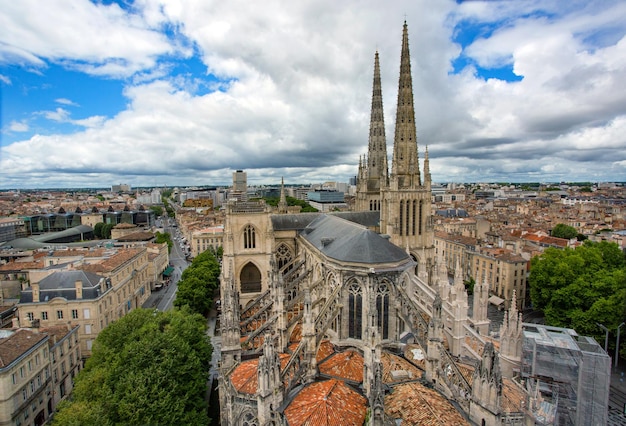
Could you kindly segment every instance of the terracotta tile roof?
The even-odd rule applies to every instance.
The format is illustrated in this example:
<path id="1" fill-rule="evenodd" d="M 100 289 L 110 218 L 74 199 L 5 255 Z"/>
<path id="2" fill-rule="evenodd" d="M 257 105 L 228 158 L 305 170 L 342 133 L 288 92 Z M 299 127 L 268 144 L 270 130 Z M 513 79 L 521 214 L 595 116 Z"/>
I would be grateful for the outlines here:
<path id="1" fill-rule="evenodd" d="M 422 371 L 403 358 L 394 354 L 383 352 L 381 355 L 381 360 L 383 367 L 383 382 L 389 384 L 402 382 L 408 380 L 415 380 L 422 377 Z"/>
<path id="2" fill-rule="evenodd" d="M 474 382 L 473 381 L 475 367 L 471 365 L 458 362 L 456 363 L 457 367 L 463 376 L 470 385 Z"/>
<path id="3" fill-rule="evenodd" d="M 258 385 L 258 372 L 257 374 L 259 358 L 251 360 L 245 361 L 236 367 L 230 377 L 231 382 L 238 392 L 253 395 L 256 393 Z M 281 370 L 285 366 L 289 359 L 289 355 L 282 353 L 279 355 L 281 366 Z"/>
<path id="4" fill-rule="evenodd" d="M 329 376 L 341 379 L 345 379 L 360 383 L 363 381 L 363 376 L 364 360 L 362 355 L 355 350 L 350 349 L 343 352 L 337 353 L 319 365 L 319 372 Z"/>
<path id="5" fill-rule="evenodd" d="M 367 406 L 367 399 L 342 382 L 332 379 L 327 381 L 314 383 L 304 388 L 293 400 L 284 411 L 289 426 L 360 425 L 364 424 Z"/>
<path id="6" fill-rule="evenodd" d="M 93 264 L 83 265 L 77 268 L 86 271 L 96 273 L 111 272 L 141 253 L 141 252 L 147 250 L 144 248 L 130 248 L 126 249 L 121 249 L 115 254 L 99 263 Z"/>
<path id="7" fill-rule="evenodd" d="M 413 364 L 420 368 L 420 369 L 425 370 L 426 366 L 426 351 L 417 343 L 416 343 L 406 345 L 404 353 L 404 357 L 408 360 Z"/>
<path id="8" fill-rule="evenodd" d="M 20 329 L 6 337 L 0 338 L 0 368 L 7 367 L 28 350 L 36 345 L 40 342 L 48 337 L 46 334 L 33 332 L 29 330 Z"/>
<path id="9" fill-rule="evenodd" d="M 20 262 L 22 261 L 17 262 L 13 261 L 14 262 L 9 262 L 5 264 L 0 265 L 0 271 L 17 271 L 33 269 L 39 269 L 44 267 L 43 261 L 36 261 Z"/>
<path id="10" fill-rule="evenodd" d="M 301 323 L 297 323 L 292 332 L 290 338 L 289 342 L 299 342 L 301 339 L 302 326 Z"/>
<path id="11" fill-rule="evenodd" d="M 49 345 L 52 346 L 71 332 L 71 330 L 69 330 L 67 325 L 51 325 L 53 326 L 43 327 L 38 330 L 42 333 L 48 334 L 51 337 L 49 341 Z M 73 324 L 72 327 L 76 327 Z"/>
<path id="12" fill-rule="evenodd" d="M 385 413 L 389 416 L 395 419 L 402 419 L 402 424 L 415 425 L 425 425 L 440 426 L 447 425 L 461 426 L 470 424 L 454 407 L 443 395 L 416 382 L 398 385 L 393 388 L 392 393 L 385 396 Z"/>
<path id="13" fill-rule="evenodd" d="M 523 403 L 526 397 L 526 394 L 520 385 L 508 378 L 503 378 L 503 383 L 501 405 L 502 410 L 506 413 L 518 413 L 523 411 Z"/>
<path id="14" fill-rule="evenodd" d="M 331 342 L 327 340 L 323 340 L 320 345 L 320 346 L 316 355 L 316 360 L 318 364 L 323 361 L 335 352 L 335 350 L 334 346 Z"/>

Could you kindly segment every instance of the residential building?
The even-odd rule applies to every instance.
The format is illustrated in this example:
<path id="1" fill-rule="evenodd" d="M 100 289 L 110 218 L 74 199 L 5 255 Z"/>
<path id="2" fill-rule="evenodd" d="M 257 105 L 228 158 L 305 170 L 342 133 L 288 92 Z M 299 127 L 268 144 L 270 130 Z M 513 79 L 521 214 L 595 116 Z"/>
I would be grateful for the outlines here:
<path id="1" fill-rule="evenodd" d="M 25 329 L 10 330 L 6 329 L 0 329 L 0 426 L 34 425 L 38 426 L 45 424 L 54 410 L 53 395 L 53 387 L 50 370 L 49 357 L 49 335 Z"/>
<path id="2" fill-rule="evenodd" d="M 131 310 L 142 306 L 151 292 L 151 278 L 148 252 L 146 248 L 117 249 L 114 254 L 96 263 L 82 264 L 71 270 L 60 270 L 49 274 L 42 278 L 31 278 L 30 286 L 22 290 L 18 307 L 18 316 L 21 325 L 29 326 L 37 320 L 42 327 L 56 325 L 65 325 L 69 321 L 80 326 L 79 337 L 82 356 L 87 357 L 91 354 L 92 345 L 99 332 L 111 322 L 120 318 Z"/>
<path id="3" fill-rule="evenodd" d="M 209 227 L 193 231 L 191 235 L 190 245 L 191 249 L 191 256 L 195 257 L 210 248 L 217 250 L 218 248 L 223 246 L 224 226 L 220 225 L 218 226 Z"/>

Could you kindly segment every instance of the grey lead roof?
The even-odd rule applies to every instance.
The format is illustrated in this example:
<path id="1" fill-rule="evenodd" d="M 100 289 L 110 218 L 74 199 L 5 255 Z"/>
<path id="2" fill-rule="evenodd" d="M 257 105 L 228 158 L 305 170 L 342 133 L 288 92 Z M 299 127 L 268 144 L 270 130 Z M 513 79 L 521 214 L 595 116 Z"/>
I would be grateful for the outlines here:
<path id="1" fill-rule="evenodd" d="M 392 244 L 389 240 L 370 230 L 357 224 L 333 215 L 320 215 L 314 220 L 301 232 L 301 236 L 312 244 L 327 256 L 340 261 L 370 264 L 393 263 L 411 261 L 409 255 L 402 249 Z"/>
<path id="2" fill-rule="evenodd" d="M 51 300 L 56 297 L 62 297 L 68 300 L 77 300 L 75 286 L 76 281 L 81 281 L 83 286 L 82 295 L 82 299 L 94 299 L 100 296 L 104 290 L 100 287 L 100 281 L 103 277 L 92 273 L 79 270 L 74 270 L 70 271 L 63 271 L 55 272 L 39 281 L 40 295 L 40 301 L 45 302 Z M 32 286 L 21 292 L 20 303 L 33 303 Z"/>

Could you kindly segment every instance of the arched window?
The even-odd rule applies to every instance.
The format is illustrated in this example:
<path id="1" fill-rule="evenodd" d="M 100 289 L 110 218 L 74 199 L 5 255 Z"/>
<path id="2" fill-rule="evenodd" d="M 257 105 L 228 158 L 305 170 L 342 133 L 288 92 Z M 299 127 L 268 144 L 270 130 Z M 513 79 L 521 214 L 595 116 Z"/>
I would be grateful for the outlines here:
<path id="1" fill-rule="evenodd" d="M 382 339 L 389 339 L 389 287 L 387 283 L 380 283 L 377 288 L 376 301 L 377 316 L 379 332 Z"/>
<path id="2" fill-rule="evenodd" d="M 349 328 L 348 333 L 350 338 L 361 339 L 362 335 L 362 290 L 359 284 L 353 281 L 348 288 L 349 294 L 348 298 L 349 308 Z"/>
<path id="3" fill-rule="evenodd" d="M 258 420 L 255 415 L 250 412 L 247 412 L 242 416 L 240 425 L 241 424 L 244 426 L 257 426 L 259 425 Z"/>
<path id="4" fill-rule="evenodd" d="M 253 263 L 249 262 L 243 268 L 240 275 L 241 291 L 243 293 L 250 293 L 261 292 L 261 274 L 259 270 Z"/>
<path id="5" fill-rule="evenodd" d="M 404 223 L 404 215 L 403 217 L 404 211 L 404 201 L 402 200 L 400 201 L 399 216 L 399 234 L 402 235 L 403 235 Z"/>
<path id="6" fill-rule="evenodd" d="M 411 204 L 409 200 L 407 200 L 406 203 L 406 214 L 405 231 L 405 235 L 411 235 L 410 230 L 410 222 L 411 218 L 410 211 Z"/>
<path id="7" fill-rule="evenodd" d="M 290 248 L 285 244 L 280 244 L 276 250 L 276 257 L 278 265 L 278 270 L 282 270 L 285 266 L 290 265 L 290 266 L 282 272 L 285 273 L 292 269 L 293 265 L 292 264 L 293 257 Z"/>
<path id="8" fill-rule="evenodd" d="M 417 201 L 415 200 L 413 200 L 412 205 L 413 203 L 412 216 L 412 221 L 411 228 L 412 226 L 411 235 L 416 235 L 416 227 L 417 205 Z"/>
<path id="9" fill-rule="evenodd" d="M 255 228 L 251 225 L 247 225 L 244 229 L 243 237 L 244 243 L 244 249 L 251 249 L 256 247 L 255 236 Z"/>

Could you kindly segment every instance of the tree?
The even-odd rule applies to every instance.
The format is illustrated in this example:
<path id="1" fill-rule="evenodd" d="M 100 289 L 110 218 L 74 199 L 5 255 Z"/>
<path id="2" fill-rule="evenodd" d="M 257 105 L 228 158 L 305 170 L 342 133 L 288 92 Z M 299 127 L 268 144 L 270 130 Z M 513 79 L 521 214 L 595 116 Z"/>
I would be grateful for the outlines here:
<path id="1" fill-rule="evenodd" d="M 99 222 L 94 225 L 94 235 L 95 237 L 100 239 L 103 238 L 102 235 L 102 229 L 104 225 L 104 223 L 103 222 Z"/>
<path id="2" fill-rule="evenodd" d="M 178 283 L 177 295 L 173 305 L 180 307 L 187 305 L 192 311 L 207 316 L 213 303 L 213 295 L 215 291 L 219 286 L 220 265 L 215 255 L 211 250 L 207 250 L 196 257 L 192 263 L 183 273 L 181 279 Z"/>
<path id="3" fill-rule="evenodd" d="M 551 235 L 554 237 L 568 239 L 572 239 L 577 237 L 578 231 L 574 227 L 560 223 L 553 228 Z"/>
<path id="4" fill-rule="evenodd" d="M 149 209 L 154 212 L 156 216 L 162 216 L 163 214 L 163 208 L 160 206 L 150 206 Z"/>
<path id="5" fill-rule="evenodd" d="M 205 397 L 212 350 L 206 331 L 206 321 L 202 316 L 192 313 L 187 309 L 161 312 L 145 309 L 136 309 L 103 330 L 94 343 L 93 354 L 76 378 L 76 384 L 70 399 L 60 404 L 58 413 L 54 417 L 53 425 L 117 425 L 170 424 L 205 425 L 209 422 Z"/>
<path id="6" fill-rule="evenodd" d="M 591 335 L 602 341 L 605 337 L 596 324 L 600 323 L 614 331 L 620 323 L 626 319 L 626 262 L 624 254 L 615 243 L 603 242 L 595 243 L 586 241 L 582 246 L 572 249 L 561 250 L 549 247 L 541 256 L 532 259 L 529 281 L 531 300 L 535 308 L 543 311 L 548 325 L 571 328 L 584 335 Z"/>
<path id="7" fill-rule="evenodd" d="M 155 235 L 155 242 L 159 244 L 163 243 L 167 243 L 168 247 L 168 252 L 171 252 L 171 250 L 173 246 L 173 241 L 171 240 L 171 236 L 168 232 L 161 233 L 157 231 Z"/>

